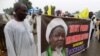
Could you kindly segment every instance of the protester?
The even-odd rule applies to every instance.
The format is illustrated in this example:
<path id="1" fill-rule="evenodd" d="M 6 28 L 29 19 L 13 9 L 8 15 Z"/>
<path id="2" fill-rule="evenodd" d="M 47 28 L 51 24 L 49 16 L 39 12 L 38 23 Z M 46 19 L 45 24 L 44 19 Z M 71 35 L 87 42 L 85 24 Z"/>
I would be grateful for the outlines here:
<path id="1" fill-rule="evenodd" d="M 2 53 L 6 52 L 5 40 L 3 30 L 6 23 L 7 22 L 3 20 L 3 14 L 0 14 L 0 52 Z"/>
<path id="2" fill-rule="evenodd" d="M 6 25 L 4 29 L 5 38 L 6 40 L 6 44 L 8 55 L 9 56 L 37 56 L 36 47 L 34 41 L 34 37 L 31 30 L 30 25 L 27 19 L 25 19 L 27 15 L 27 9 L 26 5 L 25 5 L 22 3 L 17 2 L 17 3 L 14 4 L 14 6 L 15 18 L 9 21 Z"/>
<path id="3" fill-rule="evenodd" d="M 94 13 L 93 12 L 89 12 L 89 18 L 91 21 L 91 32 L 90 41 L 92 39 L 95 27 L 94 21 L 95 17 L 93 17 Z"/>
<path id="4" fill-rule="evenodd" d="M 56 16 L 61 16 L 62 11 L 61 10 L 57 10 L 56 12 Z"/>

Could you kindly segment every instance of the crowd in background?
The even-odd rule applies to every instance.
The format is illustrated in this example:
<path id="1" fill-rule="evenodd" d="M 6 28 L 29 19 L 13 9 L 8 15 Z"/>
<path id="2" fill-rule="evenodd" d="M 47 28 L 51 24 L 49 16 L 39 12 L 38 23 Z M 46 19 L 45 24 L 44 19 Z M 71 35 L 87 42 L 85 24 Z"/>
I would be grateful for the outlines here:
<path id="1" fill-rule="evenodd" d="M 85 9 L 81 12 L 77 11 L 75 13 L 71 13 L 68 11 L 63 12 L 62 10 L 54 10 L 57 8 L 54 6 L 45 6 L 43 11 L 42 9 L 38 7 L 32 8 L 34 7 L 30 8 L 27 12 L 29 13 L 27 14 L 33 17 L 31 18 L 33 18 L 38 15 L 44 15 L 53 16 L 66 17 L 72 17 L 76 19 L 87 19 L 91 20 L 91 28 L 92 26 L 91 38 L 91 40 L 94 32 L 94 31 L 98 31 L 100 29 L 100 25 L 99 22 L 100 24 L 99 20 L 98 22 L 96 21 L 100 19 L 96 18 L 96 14 L 94 12 L 87 10 L 89 9 Z M 12 19 L 10 18 L 14 18 L 14 12 L 11 12 L 11 14 L 5 14 L 7 13 L 3 14 L 0 14 L 0 39 L 1 37 L 0 42 L 0 49 L 1 47 L 0 51 L 3 51 L 1 50 L 6 51 L 5 46 L 5 42 L 3 41 L 5 41 L 3 37 L 4 37 L 3 31 L 2 31 L 5 24 L 10 20 Z M 97 32 L 97 36 L 97 38 L 100 34 L 98 34 L 100 32 Z M 33 26 L 32 25 L 32 27 L 33 27 Z M 99 41 L 100 41 L 100 40 L 99 39 Z"/>

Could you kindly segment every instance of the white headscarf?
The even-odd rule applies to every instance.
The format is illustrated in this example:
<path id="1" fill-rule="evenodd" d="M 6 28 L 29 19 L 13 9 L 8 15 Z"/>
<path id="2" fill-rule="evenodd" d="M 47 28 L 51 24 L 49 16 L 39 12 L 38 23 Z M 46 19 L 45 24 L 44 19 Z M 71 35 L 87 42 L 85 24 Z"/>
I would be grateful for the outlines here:
<path id="1" fill-rule="evenodd" d="M 65 35 L 67 35 L 67 28 L 68 30 L 66 23 L 62 20 L 64 19 L 59 18 L 55 18 L 52 20 L 51 21 L 48 25 L 46 31 L 46 39 L 49 44 L 49 36 L 51 32 L 55 27 L 61 25 L 64 29 L 65 31 Z"/>

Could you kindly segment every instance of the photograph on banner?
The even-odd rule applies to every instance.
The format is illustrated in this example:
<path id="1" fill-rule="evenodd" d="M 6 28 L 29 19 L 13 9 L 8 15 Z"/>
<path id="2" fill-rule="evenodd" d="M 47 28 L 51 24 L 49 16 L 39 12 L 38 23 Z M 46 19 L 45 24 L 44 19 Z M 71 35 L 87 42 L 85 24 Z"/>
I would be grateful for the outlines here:
<path id="1" fill-rule="evenodd" d="M 42 27 L 41 32 L 41 37 L 42 35 L 41 40 L 41 55 L 44 56 L 60 56 L 58 55 L 62 56 L 66 56 L 67 51 L 65 45 L 65 39 L 67 35 L 67 30 L 68 32 L 67 26 L 65 22 L 62 18 L 58 18 L 50 16 L 42 16 L 41 19 L 42 17 L 41 25 L 41 29 Z"/>
<path id="2" fill-rule="evenodd" d="M 68 18 L 64 18 L 60 17 L 50 16 L 42 15 L 41 18 L 42 19 L 41 22 L 41 52 L 42 56 L 50 56 L 54 55 L 52 56 L 56 55 L 69 56 L 70 56 L 82 51 L 83 50 L 87 48 L 87 46 L 89 38 L 89 32 L 90 24 L 90 20 L 80 19 Z M 61 35 L 62 37 L 62 38 L 60 37 Z"/>

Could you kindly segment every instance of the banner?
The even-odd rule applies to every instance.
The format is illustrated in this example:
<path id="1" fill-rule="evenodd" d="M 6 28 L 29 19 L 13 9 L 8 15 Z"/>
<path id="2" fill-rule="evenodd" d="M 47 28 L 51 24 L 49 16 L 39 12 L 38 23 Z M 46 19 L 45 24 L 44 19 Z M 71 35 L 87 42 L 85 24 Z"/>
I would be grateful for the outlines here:
<path id="1" fill-rule="evenodd" d="M 76 20 L 72 20 L 74 19 L 70 20 L 68 19 L 67 18 L 66 23 L 68 26 L 68 33 L 66 39 L 66 46 L 68 49 L 68 56 L 72 55 L 81 51 L 84 49 L 86 49 L 88 44 L 89 35 L 90 25 L 90 21 L 88 20 L 81 20 L 83 19 Z"/>
<path id="2" fill-rule="evenodd" d="M 82 19 L 67 18 L 63 18 L 61 17 L 59 18 L 63 19 L 66 24 L 66 25 L 68 28 L 67 35 L 65 39 L 65 44 L 66 52 L 66 56 L 70 56 L 79 52 L 87 48 L 89 37 L 90 24 L 90 20 Z M 46 36 L 45 33 L 46 35 L 46 30 L 47 26 L 50 22 L 52 20 L 55 18 L 57 18 L 59 17 L 51 16 L 42 15 L 41 18 L 41 53 L 45 52 L 47 48 L 49 45 L 46 40 Z"/>

